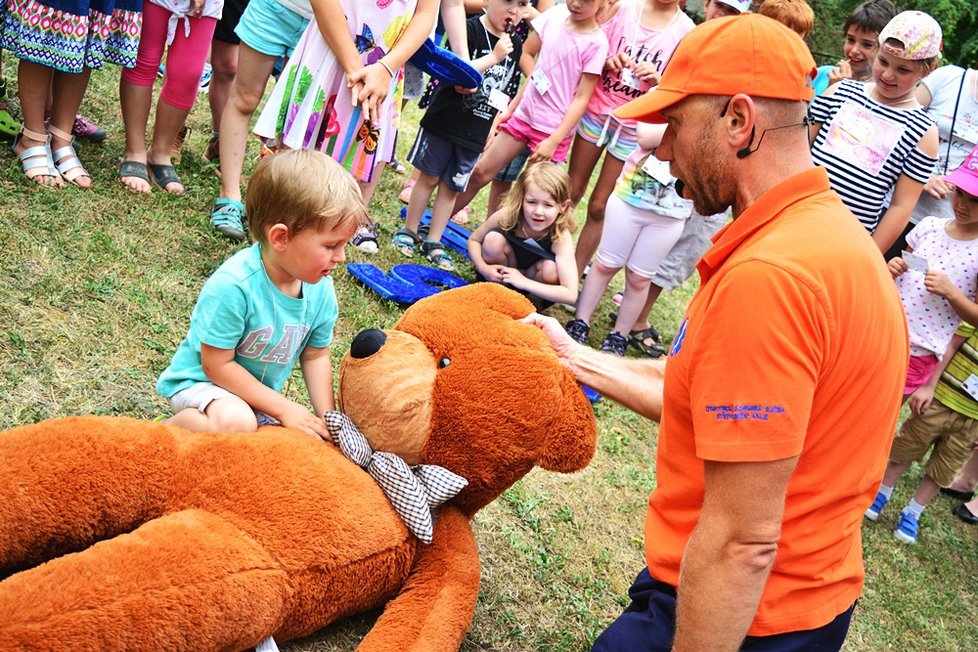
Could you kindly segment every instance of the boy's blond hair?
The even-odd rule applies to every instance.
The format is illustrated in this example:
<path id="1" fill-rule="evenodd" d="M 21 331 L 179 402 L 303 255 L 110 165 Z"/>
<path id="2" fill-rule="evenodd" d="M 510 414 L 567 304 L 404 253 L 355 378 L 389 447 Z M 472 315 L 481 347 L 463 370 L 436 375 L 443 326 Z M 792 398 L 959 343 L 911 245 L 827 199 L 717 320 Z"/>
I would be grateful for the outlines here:
<path id="1" fill-rule="evenodd" d="M 523 218 L 523 203 L 525 198 L 527 185 L 531 182 L 550 195 L 558 205 L 565 205 L 548 231 L 552 241 L 557 241 L 564 229 L 572 233 L 577 229 L 577 224 L 573 216 L 573 207 L 570 194 L 570 177 L 563 167 L 551 162 L 540 162 L 526 167 L 521 171 L 512 188 L 502 199 L 501 215 L 498 221 L 500 228 L 505 231 L 513 231 Z"/>
<path id="2" fill-rule="evenodd" d="M 813 29 L 815 20 L 814 12 L 805 0 L 765 0 L 758 9 L 758 13 L 778 21 L 797 33 L 803 38 L 807 37 Z"/>
<path id="3" fill-rule="evenodd" d="M 247 185 L 246 210 L 249 230 L 254 240 L 267 245 L 267 230 L 278 222 L 285 225 L 292 236 L 309 227 L 335 229 L 354 224 L 358 227 L 368 224 L 370 220 L 357 182 L 349 172 L 324 153 L 314 150 L 289 150 L 266 156 L 262 159 Z"/>

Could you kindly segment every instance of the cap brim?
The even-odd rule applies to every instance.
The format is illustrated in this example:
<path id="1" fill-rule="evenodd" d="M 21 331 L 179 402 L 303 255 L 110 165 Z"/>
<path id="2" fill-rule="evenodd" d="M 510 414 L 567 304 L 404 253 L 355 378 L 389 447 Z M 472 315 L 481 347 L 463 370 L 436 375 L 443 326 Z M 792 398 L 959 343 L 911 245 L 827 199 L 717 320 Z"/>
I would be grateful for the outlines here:
<path id="1" fill-rule="evenodd" d="M 978 177 L 971 173 L 963 170 L 959 168 L 949 174 L 945 178 L 946 182 L 960 189 L 973 196 L 978 196 Z"/>
<path id="2" fill-rule="evenodd" d="M 687 92 L 656 87 L 645 94 L 617 108 L 613 113 L 616 118 L 623 119 L 631 119 L 651 123 L 666 123 L 666 119 L 660 112 L 689 96 Z"/>

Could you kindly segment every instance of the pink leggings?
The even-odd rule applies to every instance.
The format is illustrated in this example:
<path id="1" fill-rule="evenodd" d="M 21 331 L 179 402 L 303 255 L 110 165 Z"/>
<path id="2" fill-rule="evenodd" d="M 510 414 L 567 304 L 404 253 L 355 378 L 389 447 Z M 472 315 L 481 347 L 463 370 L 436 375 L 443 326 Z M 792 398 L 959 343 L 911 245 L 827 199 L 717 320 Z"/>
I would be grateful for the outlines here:
<path id="1" fill-rule="evenodd" d="M 199 82 L 217 23 L 216 19 L 208 17 L 193 18 L 189 17 L 190 35 L 185 34 L 185 19 L 177 19 L 174 39 L 167 50 L 167 64 L 160 99 L 177 108 L 189 111 L 193 106 L 197 95 Z M 123 69 L 121 78 L 124 82 L 138 86 L 152 86 L 157 76 L 158 68 L 163 56 L 171 12 L 147 0 L 143 5 L 142 27 L 135 68 Z"/>

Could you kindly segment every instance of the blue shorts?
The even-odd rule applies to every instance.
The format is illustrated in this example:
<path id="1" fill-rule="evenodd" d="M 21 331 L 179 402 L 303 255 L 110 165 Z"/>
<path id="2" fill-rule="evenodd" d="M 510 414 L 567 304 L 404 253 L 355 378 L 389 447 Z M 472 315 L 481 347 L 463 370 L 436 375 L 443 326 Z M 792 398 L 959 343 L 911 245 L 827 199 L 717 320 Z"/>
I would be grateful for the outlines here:
<path id="1" fill-rule="evenodd" d="M 466 188 L 472 173 L 481 155 L 481 151 L 472 150 L 456 144 L 442 137 L 432 134 L 423 128 L 419 127 L 414 144 L 408 156 L 409 162 L 421 172 L 434 177 L 440 177 L 454 192 L 463 192 Z"/>
<path id="2" fill-rule="evenodd" d="M 651 578 L 647 568 L 642 570 L 629 590 L 631 605 L 596 639 L 591 652 L 669 652 L 672 648 L 675 629 L 676 596 L 675 589 L 669 585 Z M 855 603 L 828 624 L 816 629 L 792 632 L 762 637 L 747 636 L 740 647 L 742 652 L 835 652 L 841 648 L 846 637 Z"/>
<path id="3" fill-rule="evenodd" d="M 500 170 L 495 177 L 496 180 L 507 182 L 514 182 L 523 168 L 530 155 L 530 149 L 525 146 L 521 153 L 516 156 L 509 164 Z"/>
<path id="4" fill-rule="evenodd" d="M 307 27 L 309 20 L 280 4 L 275 0 L 250 0 L 234 32 L 244 44 L 260 53 L 274 57 L 291 56 L 296 45 Z"/>

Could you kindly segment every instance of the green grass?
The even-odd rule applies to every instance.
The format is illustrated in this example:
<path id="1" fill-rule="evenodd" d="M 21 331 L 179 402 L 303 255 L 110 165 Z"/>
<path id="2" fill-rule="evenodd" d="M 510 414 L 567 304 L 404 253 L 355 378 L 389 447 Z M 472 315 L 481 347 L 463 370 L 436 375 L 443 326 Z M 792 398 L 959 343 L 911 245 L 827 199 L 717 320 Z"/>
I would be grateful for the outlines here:
<path id="1" fill-rule="evenodd" d="M 0 267 L 0 417 L 6 428 L 64 415 L 95 414 L 153 417 L 166 411 L 166 403 L 154 393 L 155 380 L 185 332 L 200 285 L 237 248 L 210 229 L 207 216 L 219 182 L 201 156 L 209 133 L 209 113 L 203 96 L 188 122 L 194 129 L 178 169 L 189 189 L 185 196 L 136 196 L 118 184 L 116 171 L 123 144 L 117 97 L 118 70 L 96 72 L 82 110 L 105 126 L 111 135 L 103 146 L 82 145 L 81 157 L 95 178 L 95 191 L 41 189 L 26 181 L 9 149 L 0 152 L 0 224 L 3 246 Z M 643 563 L 642 532 L 648 493 L 653 487 L 657 426 L 605 400 L 596 405 L 600 442 L 592 465 L 574 477 L 534 471 L 477 516 L 474 524 L 482 555 L 483 577 L 473 627 L 462 647 L 468 651 L 582 650 L 623 608 L 628 585 Z M 920 545 L 908 548 L 891 537 L 896 510 L 885 512 L 879 523 L 864 526 L 868 581 L 847 642 L 847 650 L 974 650 L 978 644 L 978 528 L 969 528 L 949 514 L 953 502 L 942 496 L 925 513 Z M 401 309 L 376 297 L 338 270 L 336 277 L 341 313 L 333 355 L 337 363 L 356 332 L 367 327 L 389 327 Z M 302 651 L 349 650 L 365 634 L 376 613 L 343 622 L 287 648 Z M 398 225 L 400 176 L 386 174 L 371 207 L 383 246 Z M 673 333 L 697 284 L 694 279 L 661 299 L 652 317 L 667 338 Z M 351 249 L 350 260 L 368 260 L 385 269 L 404 260 L 385 246 L 373 258 Z M 597 312 L 592 345 L 602 338 L 611 304 L 606 301 Z M 904 504 L 912 491 L 916 468 L 898 488 L 894 505 Z M 405 126 L 398 150 L 405 153 L 413 137 L 413 126 Z M 286 392 L 302 398 L 302 381 L 292 381 Z M 6 78 L 16 80 L 12 57 L 5 57 Z M 550 313 L 564 321 L 571 315 L 556 306 Z M 407 111 L 408 123 L 418 118 L 416 110 Z M 483 216 L 482 203 L 473 215 Z"/>

